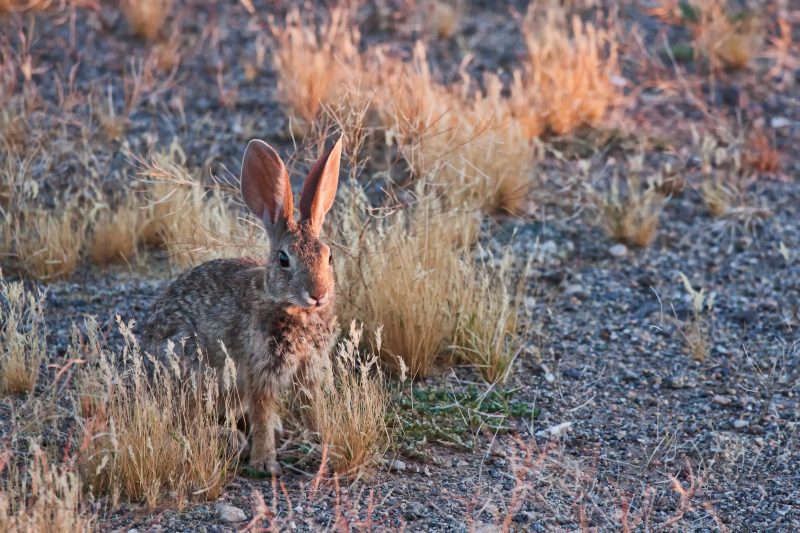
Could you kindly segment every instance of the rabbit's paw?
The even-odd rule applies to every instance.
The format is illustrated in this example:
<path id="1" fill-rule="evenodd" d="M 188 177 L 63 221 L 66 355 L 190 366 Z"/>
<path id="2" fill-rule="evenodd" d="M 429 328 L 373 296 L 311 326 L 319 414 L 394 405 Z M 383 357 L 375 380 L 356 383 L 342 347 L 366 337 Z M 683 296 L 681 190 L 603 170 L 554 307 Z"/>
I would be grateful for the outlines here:
<path id="1" fill-rule="evenodd" d="M 248 465 L 251 470 L 254 470 L 271 476 L 278 477 L 282 475 L 282 469 L 279 463 L 273 459 L 255 460 L 251 460 Z"/>

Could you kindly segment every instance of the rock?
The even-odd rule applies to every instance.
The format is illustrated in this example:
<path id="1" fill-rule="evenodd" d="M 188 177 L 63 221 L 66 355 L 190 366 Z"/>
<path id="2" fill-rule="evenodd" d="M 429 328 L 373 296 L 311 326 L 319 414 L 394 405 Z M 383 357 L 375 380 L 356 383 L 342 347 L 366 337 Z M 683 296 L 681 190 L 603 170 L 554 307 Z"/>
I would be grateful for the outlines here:
<path id="1" fill-rule="evenodd" d="M 423 517 L 427 514 L 425 509 L 420 503 L 416 502 L 410 502 L 407 506 L 404 514 L 406 519 L 410 521 L 416 520 Z"/>
<path id="2" fill-rule="evenodd" d="M 389 470 L 392 470 L 400 472 L 406 471 L 407 467 L 406 463 L 399 459 L 396 459 L 389 461 L 388 466 Z"/>
<path id="3" fill-rule="evenodd" d="M 742 429 L 747 427 L 749 424 L 748 420 L 738 419 L 733 422 L 733 424 L 734 428 L 738 429 Z"/>
<path id="4" fill-rule="evenodd" d="M 628 249 L 626 245 L 620 243 L 613 246 L 609 249 L 609 253 L 614 257 L 618 258 L 626 256 L 628 252 Z"/>
<path id="5" fill-rule="evenodd" d="M 540 438 L 551 437 L 558 437 L 562 435 L 568 431 L 571 427 L 572 423 L 570 422 L 565 422 L 552 426 L 546 429 L 536 432 L 535 436 Z"/>
<path id="6" fill-rule="evenodd" d="M 243 510 L 237 507 L 225 504 L 217 504 L 217 511 L 222 521 L 230 523 L 246 521 L 247 517 Z"/>
<path id="7" fill-rule="evenodd" d="M 732 401 L 729 397 L 721 395 L 716 395 L 712 397 L 712 402 L 725 406 L 729 405 L 733 402 Z"/>
<path id="8" fill-rule="evenodd" d="M 564 290 L 564 295 L 570 297 L 584 298 L 587 296 L 587 292 L 583 286 L 578 284 L 573 284 L 567 286 Z"/>
<path id="9" fill-rule="evenodd" d="M 791 121 L 787 117 L 777 116 L 771 118 L 770 122 L 770 126 L 775 129 L 786 127 L 791 125 Z"/>

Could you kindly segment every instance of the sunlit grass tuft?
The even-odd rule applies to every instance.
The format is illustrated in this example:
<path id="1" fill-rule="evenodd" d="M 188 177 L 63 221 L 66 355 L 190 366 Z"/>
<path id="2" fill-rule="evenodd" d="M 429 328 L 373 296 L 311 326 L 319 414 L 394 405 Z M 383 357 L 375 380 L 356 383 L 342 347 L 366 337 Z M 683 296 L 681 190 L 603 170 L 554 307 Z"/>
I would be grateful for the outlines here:
<path id="1" fill-rule="evenodd" d="M 89 359 L 89 367 L 82 373 L 79 383 L 85 430 L 92 438 L 86 447 L 82 474 L 94 492 L 110 496 L 115 506 L 123 499 L 136 502 L 144 501 L 151 510 L 168 497 L 178 508 L 191 501 L 215 500 L 234 471 L 237 449 L 231 440 L 236 434 L 236 421 L 239 411 L 232 392 L 235 376 L 233 364 L 228 365 L 221 376 L 211 369 L 188 371 L 183 368 L 179 356 L 173 352 L 151 362 L 141 350 L 131 330 L 131 324 L 125 324 L 118 317 L 118 328 L 126 343 L 119 354 L 103 347 L 98 325 L 92 318 L 86 321 L 87 337 L 71 347 L 76 356 Z"/>
<path id="2" fill-rule="evenodd" d="M 349 336 L 340 341 L 331 354 L 332 364 L 321 368 L 320 388 L 310 394 L 311 419 L 322 445 L 327 451 L 327 455 L 334 471 L 343 475 L 352 476 L 363 474 L 380 462 L 390 445 L 390 433 L 386 424 L 389 395 L 377 355 L 359 353 L 363 329 L 352 322 L 350 328 Z M 376 350 L 380 352 L 380 330 L 377 331 Z"/>
<path id="3" fill-rule="evenodd" d="M 41 361 L 46 356 L 47 348 L 44 326 L 44 295 L 40 292 L 32 292 L 25 289 L 22 282 L 9 282 L 4 279 L 0 270 L 0 336 L 0 394 L 25 394 L 33 391 L 39 375 Z"/>

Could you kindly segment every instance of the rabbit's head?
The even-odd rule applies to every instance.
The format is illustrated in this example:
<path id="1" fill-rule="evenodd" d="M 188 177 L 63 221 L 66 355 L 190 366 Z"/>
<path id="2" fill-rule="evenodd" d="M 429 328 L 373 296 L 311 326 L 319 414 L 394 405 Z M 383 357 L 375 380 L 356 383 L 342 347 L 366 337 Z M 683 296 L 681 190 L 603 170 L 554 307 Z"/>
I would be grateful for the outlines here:
<path id="1" fill-rule="evenodd" d="M 334 279 L 331 250 L 319 237 L 325 216 L 332 206 L 337 188 L 341 154 L 341 137 L 312 167 L 304 183 L 299 204 L 300 220 L 295 222 L 292 190 L 288 173 L 282 160 L 273 148 L 261 140 L 251 140 L 244 154 L 241 177 L 241 192 L 246 205 L 262 221 L 271 244 L 266 266 L 267 297 L 272 301 L 290 308 L 298 308 L 308 311 L 321 309 L 331 304 L 334 296 Z"/>

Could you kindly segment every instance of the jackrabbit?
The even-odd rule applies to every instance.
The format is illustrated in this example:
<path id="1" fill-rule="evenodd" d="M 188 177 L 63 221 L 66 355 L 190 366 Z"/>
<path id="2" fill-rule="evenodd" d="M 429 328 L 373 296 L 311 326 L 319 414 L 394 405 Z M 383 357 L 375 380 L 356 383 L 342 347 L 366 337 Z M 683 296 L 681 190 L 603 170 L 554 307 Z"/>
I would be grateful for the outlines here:
<path id="1" fill-rule="evenodd" d="M 184 352 L 191 356 L 199 347 L 212 367 L 223 369 L 225 356 L 221 343 L 237 367 L 237 391 L 247 415 L 251 441 L 250 467 L 276 474 L 280 472 L 275 452 L 275 432 L 280 423 L 276 410 L 278 396 L 292 381 L 295 374 L 302 374 L 322 358 L 327 357 L 336 337 L 336 320 L 334 312 L 334 278 L 330 248 L 319 239 L 324 219 L 333 204 L 337 188 L 342 146 L 340 138 L 313 166 L 305 180 L 299 202 L 300 222 L 293 218 L 293 197 L 287 170 L 276 151 L 262 140 L 252 140 L 245 150 L 241 173 L 241 194 L 248 208 L 263 222 L 270 244 L 270 251 L 266 260 L 250 258 L 222 259 L 207 262 L 180 276 L 155 303 L 144 331 L 145 344 L 152 350 L 162 350 L 167 341 L 184 342 Z"/>

